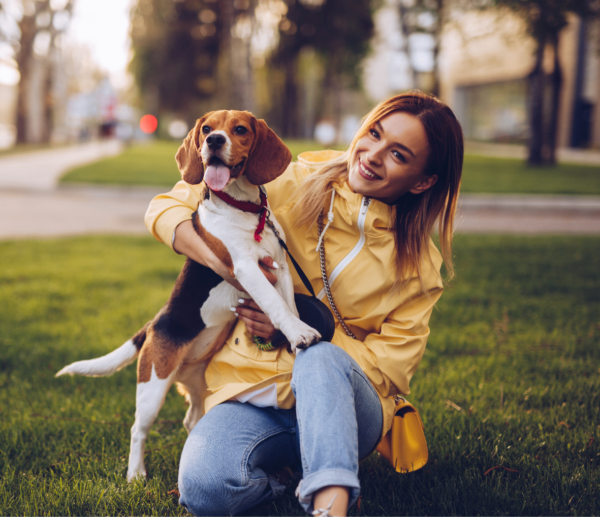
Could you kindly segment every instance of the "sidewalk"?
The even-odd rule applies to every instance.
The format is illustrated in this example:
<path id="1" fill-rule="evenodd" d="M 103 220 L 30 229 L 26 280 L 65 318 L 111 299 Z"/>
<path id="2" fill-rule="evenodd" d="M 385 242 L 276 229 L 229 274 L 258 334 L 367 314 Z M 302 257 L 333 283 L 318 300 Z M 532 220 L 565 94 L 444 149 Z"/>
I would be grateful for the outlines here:
<path id="1" fill-rule="evenodd" d="M 98 141 L 56 149 L 50 149 L 27 152 L 0 157 L 0 189 L 50 190 L 58 186 L 58 179 L 68 170 L 74 167 L 95 161 L 105 157 L 121 154 L 123 146 L 120 141 L 113 140 Z"/>
<path id="2" fill-rule="evenodd" d="M 465 194 L 460 197 L 456 229 L 456 233 L 498 233 L 527 235 L 558 234 L 600 235 L 600 196 L 521 195 Z"/>
<path id="3" fill-rule="evenodd" d="M 94 234 L 148 234 L 143 221 L 144 214 L 152 197 L 166 189 L 162 187 L 102 187 L 58 184 L 58 179 L 69 168 L 107 156 L 118 154 L 121 148 L 119 143 L 108 141 L 52 150 L 47 150 L 0 157 L 0 239 L 12 239 Z M 461 196 L 456 228 L 457 233 L 550 234 L 569 234 L 600 235 L 600 197 L 586 196 L 504 195 L 470 194 Z M 501 145 L 489 151 L 500 152 Z"/>
<path id="4" fill-rule="evenodd" d="M 61 188 L 51 190 L 0 189 L 0 239 L 14 239 L 95 234 L 148 234 L 143 218 L 151 199 L 165 189 L 143 189 Z"/>

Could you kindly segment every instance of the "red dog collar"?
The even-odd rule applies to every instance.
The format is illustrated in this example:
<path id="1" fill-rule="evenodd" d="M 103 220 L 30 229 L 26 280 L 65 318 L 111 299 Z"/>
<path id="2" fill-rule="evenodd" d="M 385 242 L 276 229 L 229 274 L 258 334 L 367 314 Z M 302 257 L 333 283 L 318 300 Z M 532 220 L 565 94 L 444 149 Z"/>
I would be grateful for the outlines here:
<path id="1" fill-rule="evenodd" d="M 255 232 L 254 237 L 256 241 L 260 242 L 262 238 L 260 235 L 264 229 L 266 217 L 268 212 L 266 195 L 261 188 L 259 189 L 261 202 L 260 204 L 255 204 L 250 202 L 237 200 L 224 192 L 211 190 L 212 193 L 225 202 L 237 209 L 247 212 L 259 214 L 259 223 Z"/>

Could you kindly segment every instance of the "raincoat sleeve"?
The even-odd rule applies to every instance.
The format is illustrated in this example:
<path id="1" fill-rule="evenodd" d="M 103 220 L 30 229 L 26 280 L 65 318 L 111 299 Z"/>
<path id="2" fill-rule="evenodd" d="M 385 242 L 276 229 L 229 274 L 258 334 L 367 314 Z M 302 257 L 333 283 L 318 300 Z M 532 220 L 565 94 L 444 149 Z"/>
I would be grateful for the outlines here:
<path id="1" fill-rule="evenodd" d="M 410 391 L 409 383 L 423 356 L 429 333 L 428 323 L 434 306 L 442 293 L 444 287 L 440 278 L 423 293 L 419 287 L 418 292 L 407 298 L 388 315 L 383 324 L 379 333 L 370 333 L 361 341 L 350 338 L 341 327 L 336 329 L 332 342 L 345 350 L 359 365 L 383 399 L 397 394 L 408 395 Z M 418 284 L 416 278 L 411 284 Z"/>
<path id="2" fill-rule="evenodd" d="M 197 210 L 200 199 L 201 185 L 191 185 L 183 181 L 179 181 L 170 192 L 156 196 L 151 202 L 145 215 L 145 223 L 148 229 L 156 239 L 172 248 L 173 246 L 173 232 L 179 224 L 187 220 L 191 220 L 193 213 Z"/>

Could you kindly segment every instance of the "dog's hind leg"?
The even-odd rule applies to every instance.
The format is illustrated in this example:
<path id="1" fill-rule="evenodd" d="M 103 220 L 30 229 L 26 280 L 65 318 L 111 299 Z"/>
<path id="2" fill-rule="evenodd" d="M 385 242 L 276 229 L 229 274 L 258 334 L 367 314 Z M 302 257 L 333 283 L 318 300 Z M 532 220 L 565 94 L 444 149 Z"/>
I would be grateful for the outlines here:
<path id="1" fill-rule="evenodd" d="M 128 481 L 132 481 L 135 477 L 145 475 L 144 456 L 145 443 L 150 429 L 164 403 L 167 392 L 175 380 L 176 374 L 189 348 L 189 345 L 172 346 L 164 334 L 156 330 L 155 324 L 148 329 L 148 336 L 145 344 L 141 351 L 138 363 L 136 401 L 136 412 L 135 421 L 131 431 L 131 444 L 127 477 Z"/>
<path id="2" fill-rule="evenodd" d="M 235 322 L 235 320 L 216 327 L 208 327 L 199 334 L 192 344 L 182 365 L 179 369 L 175 380 L 178 385 L 178 390 L 186 399 L 189 405 L 183 424 L 189 434 L 204 414 L 204 400 L 207 394 L 207 386 L 205 378 L 205 371 L 211 357 L 221 349 Z"/>
<path id="3" fill-rule="evenodd" d="M 186 401 L 189 405 L 183 423 L 186 430 L 189 434 L 204 414 L 204 400 L 206 396 L 207 385 L 205 378 L 205 372 L 208 361 L 202 361 L 197 363 L 182 366 L 177 381 L 179 393 L 185 396 Z"/>
<path id="4" fill-rule="evenodd" d="M 141 382 L 137 384 L 136 399 L 136 408 L 135 421 L 131 430 L 131 443 L 129 461 L 127 476 L 127 480 L 131 482 L 137 477 L 146 475 L 144 460 L 145 444 L 149 431 L 164 403 L 167 392 L 173 383 L 176 373 L 176 369 L 166 378 L 160 379 L 157 375 L 153 364 L 150 379 L 146 382 Z"/>

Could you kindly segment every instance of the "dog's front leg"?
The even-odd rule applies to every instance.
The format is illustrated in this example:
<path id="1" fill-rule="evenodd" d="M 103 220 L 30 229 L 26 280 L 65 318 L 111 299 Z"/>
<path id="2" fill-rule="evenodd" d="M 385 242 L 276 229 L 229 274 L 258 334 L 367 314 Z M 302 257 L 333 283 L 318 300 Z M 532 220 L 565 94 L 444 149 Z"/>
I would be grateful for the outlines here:
<path id="1" fill-rule="evenodd" d="M 305 348 L 318 341 L 321 336 L 316 330 L 304 323 L 292 313 L 286 302 L 264 276 L 257 263 L 250 260 L 243 260 L 234 264 L 235 277 L 268 317 L 276 328 L 282 331 L 295 351 L 296 347 Z"/>
<path id="2" fill-rule="evenodd" d="M 293 280 L 287 264 L 284 259 L 284 264 L 280 265 L 280 270 L 279 270 L 277 283 L 275 287 L 282 297 L 294 315 L 298 317 L 298 313 L 294 298 L 294 291 Z"/>
<path id="3" fill-rule="evenodd" d="M 136 410 L 135 421 L 131 431 L 131 443 L 127 478 L 128 482 L 132 482 L 137 476 L 146 476 L 146 472 L 144 461 L 145 444 L 150 429 L 164 403 L 166 395 L 174 380 L 176 370 L 171 373 L 166 379 L 159 379 L 155 371 L 154 366 L 152 366 L 151 377 L 148 382 L 141 382 L 137 384 L 136 399 Z"/>

